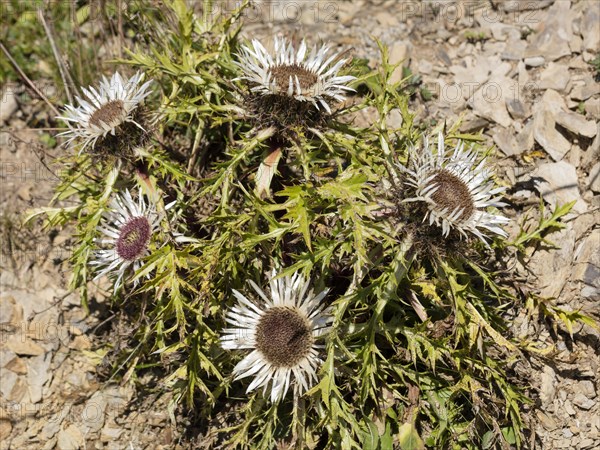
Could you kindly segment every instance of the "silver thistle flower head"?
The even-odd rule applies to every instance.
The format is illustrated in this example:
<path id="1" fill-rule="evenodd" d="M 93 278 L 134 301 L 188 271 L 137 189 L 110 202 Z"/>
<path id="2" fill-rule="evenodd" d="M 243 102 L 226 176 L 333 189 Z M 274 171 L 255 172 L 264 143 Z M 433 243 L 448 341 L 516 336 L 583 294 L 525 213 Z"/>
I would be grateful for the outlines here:
<path id="1" fill-rule="evenodd" d="M 317 379 L 317 368 L 322 363 L 318 350 L 324 346 L 316 343 L 329 329 L 333 318 L 321 303 L 329 290 L 325 290 L 315 295 L 310 288 L 310 283 L 298 273 L 277 279 L 274 269 L 271 274 L 269 295 L 252 281 L 249 282 L 262 301 L 257 305 L 235 289 L 233 293 L 238 302 L 226 315 L 226 321 L 233 327 L 225 329 L 221 339 L 222 347 L 229 350 L 242 349 L 251 349 L 250 353 L 234 367 L 235 380 L 254 375 L 254 379 L 247 388 L 247 393 L 262 386 L 264 395 L 270 385 L 270 398 L 273 403 L 284 398 L 291 384 L 295 395 L 300 395 L 308 390 Z"/>
<path id="2" fill-rule="evenodd" d="M 427 212 L 423 220 L 429 220 L 430 225 L 436 224 L 442 228 L 442 233 L 445 238 L 454 228 L 464 237 L 470 232 L 487 245 L 487 231 L 504 237 L 508 235 L 501 227 L 508 223 L 509 219 L 498 213 L 488 211 L 489 207 L 500 207 L 505 206 L 497 195 L 504 191 L 505 187 L 496 187 L 485 158 L 479 160 L 476 151 L 464 149 L 464 142 L 459 141 L 453 152 L 446 153 L 443 135 L 439 133 L 437 151 L 425 140 L 423 149 L 410 148 L 408 167 L 398 166 L 405 175 L 405 184 L 414 189 L 414 197 L 406 198 L 405 202 L 424 202 L 427 206 Z"/>
<path id="3" fill-rule="evenodd" d="M 56 117 L 69 123 L 69 130 L 59 134 L 68 138 L 66 142 L 67 147 L 79 139 L 83 144 L 80 152 L 90 145 L 93 147 L 99 139 L 110 134 L 114 135 L 121 125 L 127 122 L 132 123 L 144 131 L 142 126 L 134 120 L 134 112 L 139 105 L 151 92 L 149 88 L 152 81 L 148 81 L 140 86 L 143 76 L 140 71 L 127 80 L 117 72 L 109 79 L 103 77 L 97 90 L 91 86 L 87 89 L 83 88 L 84 98 L 76 97 L 80 106 L 66 105 L 62 116 Z"/>
<path id="4" fill-rule="evenodd" d="M 330 47 L 326 45 L 321 47 L 313 46 L 309 54 L 306 42 L 303 40 L 296 51 L 292 43 L 283 38 L 276 37 L 274 55 L 270 54 L 258 40 L 253 40 L 250 45 L 242 45 L 240 56 L 240 61 L 235 63 L 241 68 L 243 75 L 239 78 L 248 81 L 252 86 L 251 91 L 260 95 L 273 95 L 289 97 L 301 102 L 310 102 L 319 110 L 321 106 L 327 113 L 331 113 L 331 108 L 328 102 L 334 100 L 340 102 L 346 99 L 344 93 L 355 90 L 345 85 L 356 78 L 349 75 L 339 76 L 338 72 L 347 60 L 339 59 L 340 53 L 334 53 L 329 56 Z"/>
<path id="5" fill-rule="evenodd" d="M 156 206 L 151 202 L 146 203 L 140 192 L 136 203 L 130 193 L 127 189 L 124 194 L 115 196 L 109 204 L 110 209 L 104 213 L 103 218 L 97 229 L 104 236 L 96 241 L 101 248 L 95 252 L 94 258 L 89 264 L 100 268 L 95 278 L 98 279 L 105 275 L 115 279 L 114 286 L 115 291 L 120 287 L 129 268 L 136 271 L 142 267 L 143 259 L 149 252 L 148 247 L 152 237 L 159 229 L 161 216 L 156 210 Z"/>

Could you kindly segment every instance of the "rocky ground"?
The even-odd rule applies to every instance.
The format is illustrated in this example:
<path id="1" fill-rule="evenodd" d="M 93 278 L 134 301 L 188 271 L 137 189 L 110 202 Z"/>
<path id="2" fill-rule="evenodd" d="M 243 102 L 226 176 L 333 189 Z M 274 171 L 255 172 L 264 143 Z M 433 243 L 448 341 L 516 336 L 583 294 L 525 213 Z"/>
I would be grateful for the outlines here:
<path id="1" fill-rule="evenodd" d="M 149 448 L 161 448 L 157 444 L 171 444 L 172 440 L 165 399 L 135 391 L 131 385 L 122 386 L 101 381 L 96 375 L 99 356 L 92 351 L 95 332 L 100 325 L 98 317 L 102 315 L 103 297 L 98 295 L 90 316 L 82 309 L 78 295 L 67 291 L 69 273 L 67 260 L 72 249 L 69 230 L 42 230 L 40 226 L 24 227 L 20 225 L 25 209 L 47 205 L 52 195 L 57 179 L 54 174 L 61 167 L 51 162 L 61 149 L 50 149 L 45 145 L 49 136 L 46 132 L 32 129 L 31 123 L 46 123 L 49 114 L 42 101 L 31 99 L 23 89 L 14 86 L 10 92 L 5 92 L 1 105 L 0 172 L 2 187 L 0 191 L 0 227 L 2 231 L 0 271 L 0 449 L 10 449 Z"/>
<path id="2" fill-rule="evenodd" d="M 557 299 L 559 307 L 598 316 L 600 295 L 600 85 L 591 63 L 600 50 L 600 10 L 593 0 L 435 1 L 352 1 L 259 2 L 247 19 L 246 35 L 257 38 L 279 32 L 332 41 L 375 64 L 379 57 L 374 37 L 390 47 L 391 62 L 403 62 L 433 96 L 428 102 L 418 93 L 412 105 L 420 122 L 462 120 L 461 132 L 481 132 L 489 144 L 497 146 L 499 174 L 511 188 L 508 198 L 515 207 L 511 235 L 517 235 L 522 210 L 537 205 L 540 194 L 549 205 L 577 201 L 564 229 L 550 237 L 561 249 L 534 251 L 519 269 L 533 291 Z M 4 86 L 0 114 L 0 213 L 2 234 L 0 296 L 0 449 L 185 448 L 181 423 L 175 428 L 168 412 L 169 396 L 139 392 L 130 383 L 116 384 L 97 376 L 99 356 L 95 351 L 94 332 L 102 326 L 103 296 L 98 294 L 89 315 L 81 308 L 77 294 L 67 292 L 70 232 L 19 226 L 21 212 L 29 208 L 48 204 L 55 181 L 51 159 L 62 151 L 47 147 L 54 131 L 37 129 L 53 113 L 21 85 Z M 545 449 L 600 449 L 600 405 L 598 398 L 600 367 L 600 335 L 597 329 L 577 324 L 571 336 L 542 322 L 529 321 L 523 313 L 515 318 L 513 330 L 519 337 L 536 338 L 539 346 L 549 348 L 548 358 L 536 358 L 517 370 L 531 381 L 534 404 L 528 410 L 529 426 L 535 431 L 526 446 Z M 369 111 L 357 120 L 372 121 Z"/>

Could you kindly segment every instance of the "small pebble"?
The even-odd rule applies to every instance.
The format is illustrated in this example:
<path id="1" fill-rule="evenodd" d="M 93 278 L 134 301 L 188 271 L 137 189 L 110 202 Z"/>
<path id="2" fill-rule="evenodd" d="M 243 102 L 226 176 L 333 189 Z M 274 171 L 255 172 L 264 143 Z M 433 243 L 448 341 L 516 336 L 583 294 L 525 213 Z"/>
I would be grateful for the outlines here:
<path id="1" fill-rule="evenodd" d="M 570 401 L 568 399 L 564 404 L 563 406 L 568 415 L 573 416 L 577 413 L 576 412 L 573 407 Z"/>
<path id="2" fill-rule="evenodd" d="M 524 61 L 526 65 L 526 66 L 533 67 L 537 67 L 542 66 L 545 62 L 545 58 L 542 56 L 535 56 L 537 57 L 533 57 L 525 58 Z"/>
<path id="3" fill-rule="evenodd" d="M 577 393 L 573 399 L 573 404 L 582 409 L 586 410 L 590 410 L 595 404 L 595 402 L 584 395 L 580 393 Z"/>

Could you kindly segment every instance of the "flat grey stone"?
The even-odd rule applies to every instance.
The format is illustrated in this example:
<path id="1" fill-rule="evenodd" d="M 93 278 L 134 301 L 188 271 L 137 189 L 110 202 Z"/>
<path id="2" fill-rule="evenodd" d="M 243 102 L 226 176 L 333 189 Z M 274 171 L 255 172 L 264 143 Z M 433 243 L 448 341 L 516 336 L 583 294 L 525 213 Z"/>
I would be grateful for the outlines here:
<path id="1" fill-rule="evenodd" d="M 551 416 L 544 413 L 538 409 L 537 411 L 536 409 L 536 415 L 539 421 L 546 430 L 551 431 L 557 428 L 557 426 L 556 422 Z"/>
<path id="2" fill-rule="evenodd" d="M 576 170 L 574 166 L 565 161 L 560 161 L 553 163 L 546 163 L 542 164 L 533 172 L 533 176 L 541 178 L 546 181 L 536 181 L 536 187 L 543 197 L 553 208 L 560 204 L 564 204 L 573 201 L 577 201 L 572 210 L 582 213 L 587 211 L 587 206 L 581 197 L 578 187 L 578 178 Z"/>
<path id="3" fill-rule="evenodd" d="M 539 88 L 544 90 L 549 89 L 553 89 L 559 91 L 564 91 L 569 81 L 570 77 L 568 66 L 562 64 L 550 63 L 546 69 L 542 72 L 538 86 Z"/>
<path id="4" fill-rule="evenodd" d="M 12 351 L 7 348 L 2 347 L 1 349 L 0 347 L 0 368 L 4 367 L 14 359 L 18 356 Z"/>
<path id="5" fill-rule="evenodd" d="M 85 442 L 83 435 L 75 424 L 70 424 L 66 429 L 62 430 L 58 434 L 57 445 L 58 449 L 63 450 L 76 450 L 81 449 Z"/>
<path id="6" fill-rule="evenodd" d="M 588 121 L 580 114 L 571 111 L 567 112 L 563 111 L 556 115 L 556 122 L 573 133 L 590 138 L 593 138 L 597 133 L 597 124 L 593 121 Z"/>
<path id="7" fill-rule="evenodd" d="M 542 96 L 533 106 L 533 112 L 542 111 L 548 111 L 555 115 L 563 111 L 567 111 L 568 109 L 563 96 L 553 89 L 549 89 L 544 92 Z"/>
<path id="8" fill-rule="evenodd" d="M 520 99 L 516 98 L 507 99 L 506 103 L 507 109 L 510 115 L 515 119 L 523 119 L 529 117 L 531 113 L 529 109 Z"/>
<path id="9" fill-rule="evenodd" d="M 47 354 L 34 357 L 28 359 L 27 366 L 28 370 L 27 375 L 27 381 L 29 388 L 31 403 L 39 403 L 42 399 L 42 387 L 50 380 L 51 374 L 50 370 L 49 370 L 52 357 L 52 353 L 47 353 Z"/>
<path id="10" fill-rule="evenodd" d="M 100 431 L 104 425 L 105 417 L 105 413 L 107 406 L 106 394 L 102 392 L 96 392 L 86 403 L 82 417 L 84 427 L 90 432 L 94 433 Z"/>
<path id="11" fill-rule="evenodd" d="M 593 165 L 600 160 L 600 133 L 598 133 L 594 139 L 592 143 L 583 153 L 581 162 L 580 167 L 584 169 L 589 171 Z"/>
<path id="12" fill-rule="evenodd" d="M 541 376 L 540 389 L 540 399 L 543 405 L 547 405 L 552 403 L 556 396 L 556 391 L 555 387 L 556 379 L 554 370 L 549 366 L 545 366 Z"/>
<path id="13" fill-rule="evenodd" d="M 513 98 L 514 92 L 518 92 L 519 87 L 517 81 L 503 76 L 499 76 L 490 79 L 477 90 L 471 97 L 468 102 L 469 106 L 473 109 L 474 113 L 479 116 L 496 123 L 507 129 L 512 123 L 512 120 L 508 112 L 506 104 L 508 100 Z"/>
<path id="14" fill-rule="evenodd" d="M 600 289 L 597 288 L 592 286 L 587 285 L 582 288 L 580 293 L 582 298 L 587 298 L 595 300 L 600 300 Z"/>
<path id="15" fill-rule="evenodd" d="M 578 393 L 574 396 L 573 400 L 573 404 L 578 407 L 585 410 L 589 410 L 594 406 L 596 402 L 588 398 L 584 395 L 582 393 Z"/>
<path id="16" fill-rule="evenodd" d="M 595 443 L 597 442 L 592 439 L 588 438 L 583 438 L 579 443 L 579 448 L 583 450 L 591 449 L 595 447 L 597 448 L 600 443 Z"/>
<path id="17" fill-rule="evenodd" d="M 527 48 L 527 42 L 519 38 L 517 39 L 512 39 L 508 41 L 506 48 L 499 54 L 503 60 L 514 61 L 519 61 L 523 59 Z"/>
<path id="18" fill-rule="evenodd" d="M 533 147 L 535 142 L 533 134 L 533 120 L 527 122 L 523 128 L 516 137 L 517 147 L 519 154 L 530 151 Z"/>
<path id="19" fill-rule="evenodd" d="M 590 98 L 584 102 L 585 112 L 593 117 L 600 117 L 600 98 Z"/>
<path id="20" fill-rule="evenodd" d="M 569 43 L 573 34 L 571 24 L 573 18 L 573 14 L 570 10 L 571 2 L 562 0 L 554 3 L 548 11 L 546 19 L 538 23 L 538 27 L 526 51 L 526 57 L 530 57 L 543 56 L 546 61 L 553 61 L 571 54 Z"/>
<path id="21" fill-rule="evenodd" d="M 400 64 L 396 69 L 390 78 L 390 82 L 393 83 L 399 82 L 402 78 L 402 66 L 408 66 L 410 62 L 410 53 L 412 48 L 412 44 L 407 40 L 394 43 L 389 52 L 389 60 L 391 64 Z"/>
<path id="22" fill-rule="evenodd" d="M 0 100 L 0 124 L 6 123 L 10 118 L 18 109 L 18 104 L 16 100 L 16 92 L 11 86 L 7 86 L 2 90 L 2 94 Z"/>
<path id="23" fill-rule="evenodd" d="M 489 77 L 493 66 L 487 58 L 481 57 L 476 59 L 472 57 L 466 57 L 461 64 L 456 64 L 449 67 L 450 71 L 454 76 L 454 82 L 463 87 L 464 94 L 464 98 L 467 99 L 480 87 L 485 84 Z"/>
<path id="24" fill-rule="evenodd" d="M 571 50 L 572 53 L 579 54 L 582 52 L 583 48 L 583 39 L 578 35 L 574 34 L 569 42 L 569 46 Z"/>
<path id="25" fill-rule="evenodd" d="M 533 128 L 534 138 L 551 157 L 553 160 L 558 161 L 562 160 L 571 147 L 571 143 L 556 129 L 555 124 L 554 115 L 548 111 L 538 111 L 534 117 L 534 126 Z"/>
<path id="26" fill-rule="evenodd" d="M 526 66 L 532 67 L 536 67 L 543 66 L 545 63 L 545 58 L 542 56 L 532 56 L 534 57 L 530 57 L 524 58 L 524 62 Z"/>
<path id="27" fill-rule="evenodd" d="M 595 229 L 579 244 L 575 254 L 575 258 L 574 279 L 584 282 L 585 284 L 596 288 L 600 288 L 600 229 Z"/>
<path id="28" fill-rule="evenodd" d="M 520 154 L 518 144 L 513 132 L 510 129 L 500 128 L 494 131 L 492 136 L 495 144 L 506 156 L 514 156 Z"/>
<path id="29" fill-rule="evenodd" d="M 570 96 L 572 100 L 579 101 L 584 101 L 600 93 L 600 83 L 597 83 L 591 75 L 587 75 L 577 83 L 570 92 Z"/>
<path id="30" fill-rule="evenodd" d="M 589 189 L 596 193 L 600 193 L 600 162 L 597 162 L 592 168 L 589 173 L 587 181 L 587 185 Z"/>
<path id="31" fill-rule="evenodd" d="M 529 261 L 528 268 L 537 276 L 536 285 L 539 289 L 539 294 L 543 297 L 559 297 L 571 275 L 572 270 L 571 263 L 573 256 L 575 244 L 575 231 L 569 227 L 556 232 L 549 236 L 549 240 L 557 244 L 560 247 L 549 251 L 545 250 L 535 252 Z"/>
<path id="32" fill-rule="evenodd" d="M 116 427 L 115 425 L 110 425 L 108 424 L 102 429 L 100 438 L 102 442 L 109 442 L 118 441 L 118 440 L 124 431 L 124 429 L 120 427 Z"/>
<path id="33" fill-rule="evenodd" d="M 568 415 L 573 416 L 577 415 L 576 414 L 576 412 L 572 405 L 572 403 L 568 400 L 566 400 L 563 405 L 564 408 Z"/>
<path id="34" fill-rule="evenodd" d="M 591 6 L 585 9 L 584 16 L 581 25 L 581 33 L 583 37 L 583 45 L 586 50 L 597 54 L 600 47 L 600 9 L 596 3 L 596 6 Z"/>
<path id="35" fill-rule="evenodd" d="M 461 123 L 460 131 L 464 133 L 469 133 L 478 131 L 488 126 L 489 125 L 489 121 L 480 117 L 473 117 L 468 119 Z"/>
<path id="36" fill-rule="evenodd" d="M 8 295 L 0 297 L 0 323 L 9 324 L 15 315 L 16 301 L 13 296 Z"/>
<path id="37" fill-rule="evenodd" d="M 568 449 L 572 448 L 572 440 L 570 439 L 559 439 L 553 441 L 552 448 L 557 449 Z"/>
<path id="38" fill-rule="evenodd" d="M 588 398 L 593 399 L 596 397 L 596 392 L 595 387 L 593 382 L 589 380 L 585 380 L 577 383 L 576 388 L 577 389 Z"/>
<path id="39" fill-rule="evenodd" d="M 0 384 L 0 392 L 5 399 L 9 398 L 13 388 L 19 377 L 18 375 L 11 371 L 5 368 L 0 368 L 0 377 L 2 381 Z"/>
<path id="40" fill-rule="evenodd" d="M 4 292 L 5 295 L 15 297 L 13 298 L 18 298 L 18 304 L 22 307 L 23 313 L 23 318 L 27 321 L 33 318 L 34 315 L 47 309 L 51 304 L 57 294 L 56 289 L 51 288 L 47 288 L 34 294 L 24 290 L 11 290 Z"/>

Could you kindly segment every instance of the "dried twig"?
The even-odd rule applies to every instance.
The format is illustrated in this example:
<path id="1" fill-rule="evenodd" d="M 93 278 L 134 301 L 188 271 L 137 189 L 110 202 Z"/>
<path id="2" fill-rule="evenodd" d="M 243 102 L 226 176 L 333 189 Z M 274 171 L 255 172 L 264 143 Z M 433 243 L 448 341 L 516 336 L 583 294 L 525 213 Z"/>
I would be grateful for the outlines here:
<path id="1" fill-rule="evenodd" d="M 48 99 L 35 85 L 27 76 L 23 71 L 7 49 L 0 41 L 0 48 L 15 69 L 23 80 L 35 93 L 39 97 L 50 107 L 57 116 L 61 114 L 58 110 Z"/>
<path id="2" fill-rule="evenodd" d="M 198 127 L 193 145 L 191 157 L 190 157 L 187 168 L 187 173 L 191 175 L 194 167 L 200 155 L 200 153 L 204 146 L 200 145 L 203 134 L 204 127 L 202 122 Z"/>
<path id="3" fill-rule="evenodd" d="M 118 26 L 119 46 L 118 50 L 119 54 L 119 58 L 122 58 L 122 49 L 124 45 L 123 22 L 122 0 L 118 0 L 117 4 L 118 14 L 118 23 L 117 28 Z"/>
<path id="4" fill-rule="evenodd" d="M 70 86 L 74 86 L 73 80 L 72 80 L 63 60 L 59 52 L 49 26 L 48 25 L 44 17 L 42 9 L 38 7 L 37 13 L 39 19 L 43 26 L 51 46 L 61 77 L 69 103 L 73 104 L 73 97 L 71 93 Z"/>

